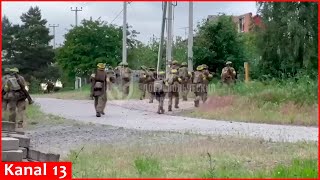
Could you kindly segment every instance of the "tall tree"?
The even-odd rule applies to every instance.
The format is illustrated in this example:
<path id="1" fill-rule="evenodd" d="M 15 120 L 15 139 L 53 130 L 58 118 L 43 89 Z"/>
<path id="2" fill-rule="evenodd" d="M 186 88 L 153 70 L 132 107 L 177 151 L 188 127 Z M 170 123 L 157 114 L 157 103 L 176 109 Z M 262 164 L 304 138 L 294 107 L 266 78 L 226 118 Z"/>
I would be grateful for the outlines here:
<path id="1" fill-rule="evenodd" d="M 54 53 L 52 47 L 53 46 L 49 46 L 49 42 L 53 39 L 53 36 L 49 35 L 49 30 L 46 26 L 47 22 L 46 20 L 42 18 L 40 9 L 37 7 L 31 7 L 27 13 L 23 13 L 21 17 L 22 24 L 18 31 L 14 34 L 14 53 L 15 51 L 14 57 L 10 60 L 10 64 L 17 66 L 20 70 L 20 72 L 26 76 L 26 79 L 30 79 L 31 76 L 34 76 L 39 79 L 44 79 L 48 77 L 47 70 L 50 66 L 53 61 Z M 49 75 L 52 76 L 52 74 Z"/>
<path id="2" fill-rule="evenodd" d="M 216 21 L 212 21 L 204 22 L 198 26 L 198 30 L 197 35 L 194 40 L 194 61 L 195 66 L 202 64 L 207 64 L 211 71 L 215 71 L 224 67 L 226 61 L 232 61 L 236 69 L 243 66 L 245 56 L 243 47 L 243 43 L 240 41 L 239 36 L 236 30 L 236 27 L 230 16 L 220 15 Z"/>
<path id="3" fill-rule="evenodd" d="M 281 76 L 292 76 L 296 74 L 301 70 L 308 68 L 312 68 L 316 71 L 318 62 L 317 51 L 318 27 L 317 23 L 318 13 L 318 7 L 317 3 L 293 2 L 280 3 L 276 2 L 266 2 L 262 3 L 259 3 L 261 16 L 263 17 L 263 23 L 265 24 L 265 28 L 260 31 L 259 38 L 258 47 L 262 56 L 261 67 L 263 74 L 267 74 L 278 77 Z"/>

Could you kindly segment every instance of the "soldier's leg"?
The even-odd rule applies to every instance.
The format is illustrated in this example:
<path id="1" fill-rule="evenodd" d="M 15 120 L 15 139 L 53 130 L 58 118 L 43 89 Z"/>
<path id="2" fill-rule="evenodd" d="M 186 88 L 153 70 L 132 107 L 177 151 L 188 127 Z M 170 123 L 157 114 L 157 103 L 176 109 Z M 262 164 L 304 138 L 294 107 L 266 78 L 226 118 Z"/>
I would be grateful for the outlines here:
<path id="1" fill-rule="evenodd" d="M 204 88 L 205 88 L 202 94 L 202 99 L 203 103 L 205 103 L 207 99 L 208 85 L 205 85 Z"/>
<path id="2" fill-rule="evenodd" d="M 22 101 L 18 101 L 17 104 L 17 120 L 18 128 L 23 128 L 23 125 L 25 117 L 25 113 L 27 104 L 26 100 L 20 100 Z"/>
<path id="3" fill-rule="evenodd" d="M 100 117 L 101 116 L 99 111 L 98 108 L 99 97 L 95 96 L 94 99 L 94 104 L 97 118 L 98 117 Z"/>
<path id="4" fill-rule="evenodd" d="M 160 96 L 160 109 L 162 115 L 164 112 L 163 104 L 164 105 L 165 94 L 164 94 Z"/>
<path id="5" fill-rule="evenodd" d="M 186 86 L 189 86 L 185 83 L 183 84 L 182 85 L 182 92 L 181 90 L 183 101 L 187 101 L 187 99 L 188 87 Z"/>
<path id="6" fill-rule="evenodd" d="M 16 124 L 16 115 L 17 101 L 9 101 L 8 103 L 9 119 L 8 117 L 9 122 L 14 122 L 12 123 Z"/>
<path id="7" fill-rule="evenodd" d="M 149 84 L 148 88 L 150 88 L 149 91 L 150 91 L 149 94 L 150 94 L 149 99 L 149 103 L 153 103 L 154 98 L 154 94 L 153 90 L 154 92 L 153 88 L 153 84 Z"/>
<path id="8" fill-rule="evenodd" d="M 102 109 L 101 114 L 104 115 L 105 114 L 104 110 L 105 111 L 107 100 L 107 95 L 106 92 L 103 96 L 102 94 L 101 100 L 102 98 L 101 102 L 102 100 Z"/>
<path id="9" fill-rule="evenodd" d="M 172 111 L 172 97 L 173 99 L 172 95 L 173 96 L 172 92 L 169 92 L 168 95 L 168 100 L 169 98 L 168 105 L 168 111 Z"/>
<path id="10" fill-rule="evenodd" d="M 175 108 L 179 108 L 179 92 L 175 92 L 174 94 L 175 98 Z"/>
<path id="11" fill-rule="evenodd" d="M 2 119 L 8 120 L 8 101 L 7 100 L 3 100 L 2 105 Z"/>
<path id="12" fill-rule="evenodd" d="M 199 93 L 196 89 L 195 91 L 195 97 L 194 104 L 195 102 L 195 107 L 199 107 L 200 95 L 200 91 Z"/>

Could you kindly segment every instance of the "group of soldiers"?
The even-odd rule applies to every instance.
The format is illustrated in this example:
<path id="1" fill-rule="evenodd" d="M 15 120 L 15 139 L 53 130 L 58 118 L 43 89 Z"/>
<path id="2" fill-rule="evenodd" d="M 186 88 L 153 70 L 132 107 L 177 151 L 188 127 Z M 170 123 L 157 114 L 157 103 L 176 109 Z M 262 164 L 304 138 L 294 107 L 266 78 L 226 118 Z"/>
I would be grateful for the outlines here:
<path id="1" fill-rule="evenodd" d="M 209 70 L 206 64 L 199 65 L 194 72 L 188 72 L 187 63 L 183 62 L 180 65 L 178 61 L 173 61 L 170 65 L 170 72 L 167 78 L 165 71 L 156 72 L 155 68 L 151 67 L 141 66 L 138 76 L 139 88 L 141 92 L 140 100 L 144 100 L 147 92 L 149 95 L 149 103 L 153 103 L 155 98 L 159 103 L 157 113 L 162 114 L 165 112 L 163 105 L 165 97 L 168 96 L 168 111 L 172 111 L 173 101 L 174 98 L 174 108 L 178 109 L 179 105 L 180 93 L 183 101 L 187 101 L 188 92 L 192 91 L 195 95 L 194 106 L 199 108 L 200 101 L 206 102 L 208 94 L 208 85 L 213 76 L 213 75 Z M 120 63 L 114 70 L 111 66 L 106 67 L 104 63 L 98 63 L 96 72 L 92 73 L 90 80 L 91 82 L 91 96 L 94 100 L 94 104 L 96 111 L 96 116 L 100 117 L 105 114 L 104 110 L 106 106 L 107 98 L 107 89 L 111 87 L 112 84 L 117 84 L 121 86 L 124 95 L 128 95 L 132 72 L 127 63 Z M 232 62 L 228 61 L 225 68 L 223 68 L 221 75 L 221 82 L 229 84 L 235 80 L 236 72 L 231 66 Z"/>
<path id="2" fill-rule="evenodd" d="M 131 78 L 132 70 L 128 67 L 128 63 L 122 63 L 122 62 L 114 69 L 113 70 L 111 66 L 106 67 L 104 63 L 99 63 L 98 62 L 96 71 L 92 73 L 90 78 L 91 86 L 91 92 L 90 96 L 94 99 L 94 105 L 96 112 L 96 117 L 100 117 L 105 114 L 104 110 L 106 106 L 107 100 L 107 89 L 111 89 L 111 85 L 114 84 L 120 85 L 122 89 L 123 95 L 127 96 L 129 94 L 129 90 Z"/>
<path id="3" fill-rule="evenodd" d="M 213 75 L 209 70 L 206 64 L 199 65 L 194 72 L 189 72 L 187 66 L 186 62 L 179 64 L 178 61 L 173 61 L 170 65 L 170 72 L 168 77 L 166 79 L 166 72 L 160 71 L 157 75 L 155 68 L 142 66 L 139 75 L 139 88 L 141 92 L 140 100 L 144 99 L 147 91 L 149 94 L 149 103 L 153 103 L 154 97 L 159 103 L 158 109 L 157 113 L 162 114 L 164 113 L 164 107 L 163 109 L 164 100 L 167 94 L 169 100 L 168 103 L 168 111 L 172 111 L 172 102 L 174 98 L 174 108 L 179 109 L 179 102 L 180 92 L 183 101 L 187 101 L 188 92 L 192 91 L 195 95 L 194 103 L 195 107 L 199 107 L 200 101 L 206 102 L 208 93 L 208 89 L 209 81 L 212 79 Z M 223 68 L 221 75 L 221 82 L 224 83 L 229 84 L 235 80 L 236 73 L 234 69 L 231 65 L 232 63 L 228 61 L 225 68 Z"/>
<path id="4" fill-rule="evenodd" d="M 30 104 L 34 103 L 33 102 L 27 90 L 26 89 L 26 82 L 23 76 L 19 75 L 19 69 L 17 68 L 6 68 L 3 73 L 2 80 L 2 105 L 3 119 L 15 124 L 16 131 L 20 131 L 23 127 L 25 115 L 26 105 L 26 99 L 28 99 L 29 103 Z"/>

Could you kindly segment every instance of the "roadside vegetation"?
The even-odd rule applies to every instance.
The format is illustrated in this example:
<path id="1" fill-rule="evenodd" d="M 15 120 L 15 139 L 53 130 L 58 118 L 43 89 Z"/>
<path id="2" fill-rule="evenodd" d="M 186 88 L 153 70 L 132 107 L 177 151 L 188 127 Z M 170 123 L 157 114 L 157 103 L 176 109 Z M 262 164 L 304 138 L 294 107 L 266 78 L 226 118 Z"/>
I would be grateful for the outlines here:
<path id="1" fill-rule="evenodd" d="M 318 174 L 317 151 L 317 143 L 304 143 L 304 142 L 292 144 L 288 143 L 275 143 L 256 140 L 242 139 L 231 137 L 215 137 L 211 138 L 203 138 L 184 144 L 166 144 L 138 145 L 128 147 L 126 146 L 106 146 L 100 145 L 88 149 L 72 151 L 66 160 L 73 162 L 73 174 L 74 178 L 81 178 L 92 177 L 96 178 L 107 177 L 119 178 L 132 177 L 138 178 L 142 177 L 185 178 L 248 178 L 252 177 L 259 178 L 274 178 L 278 177 L 287 178 L 316 178 Z"/>

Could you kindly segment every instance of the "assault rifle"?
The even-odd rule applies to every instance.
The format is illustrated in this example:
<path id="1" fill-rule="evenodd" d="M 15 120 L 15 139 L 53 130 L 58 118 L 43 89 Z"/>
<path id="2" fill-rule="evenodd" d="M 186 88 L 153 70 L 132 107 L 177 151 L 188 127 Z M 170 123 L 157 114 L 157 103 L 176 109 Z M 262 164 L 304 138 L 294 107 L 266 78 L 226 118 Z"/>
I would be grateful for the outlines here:
<path id="1" fill-rule="evenodd" d="M 34 102 L 30 96 L 28 92 L 25 88 L 25 87 L 21 82 L 19 77 L 18 74 L 15 73 L 14 75 L 17 80 L 18 83 L 22 91 L 27 98 L 29 103 L 29 104 L 33 104 Z"/>

